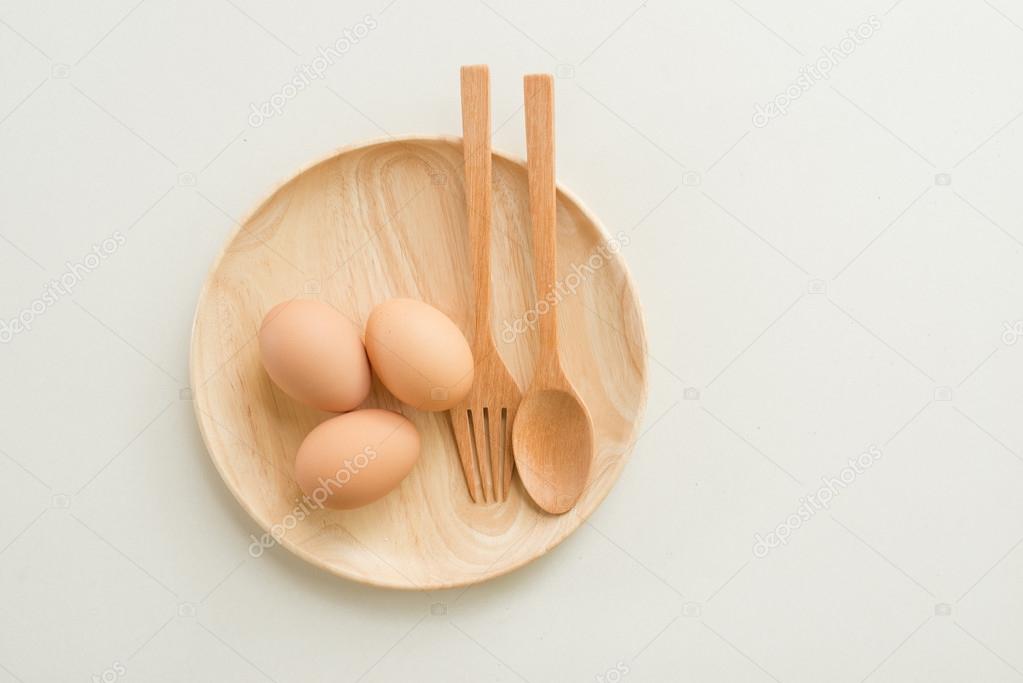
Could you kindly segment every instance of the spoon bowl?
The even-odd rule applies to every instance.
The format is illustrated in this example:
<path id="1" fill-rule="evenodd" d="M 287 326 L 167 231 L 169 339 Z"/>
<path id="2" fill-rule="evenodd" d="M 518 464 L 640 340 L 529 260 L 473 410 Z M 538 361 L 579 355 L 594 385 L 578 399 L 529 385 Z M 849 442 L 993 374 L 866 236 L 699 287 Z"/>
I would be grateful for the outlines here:
<path id="1" fill-rule="evenodd" d="M 593 448 L 593 431 L 591 417 L 574 390 L 550 388 L 531 392 L 520 405 L 517 418 L 522 426 L 513 433 L 513 446 L 519 465 L 519 474 L 525 487 L 539 507 L 551 513 L 560 514 L 569 510 L 580 496 L 589 477 Z"/>

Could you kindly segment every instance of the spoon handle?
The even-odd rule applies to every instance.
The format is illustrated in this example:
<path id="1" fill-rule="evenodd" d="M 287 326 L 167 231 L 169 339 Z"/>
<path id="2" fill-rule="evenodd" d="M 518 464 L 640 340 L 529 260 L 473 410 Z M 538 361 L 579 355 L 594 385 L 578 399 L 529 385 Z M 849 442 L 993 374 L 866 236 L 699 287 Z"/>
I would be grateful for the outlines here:
<path id="1" fill-rule="evenodd" d="M 461 100 L 466 201 L 471 250 L 473 289 L 475 296 L 475 328 L 473 349 L 477 351 L 491 341 L 490 283 L 490 238 L 492 214 L 492 181 L 491 126 L 489 83 L 489 69 L 485 64 L 461 67 Z"/>
<path id="2" fill-rule="evenodd" d="M 556 307 L 557 303 L 556 278 L 557 267 L 556 244 L 556 202 L 554 133 L 553 80 L 550 74 L 531 74 L 524 77 L 524 88 L 529 202 L 533 233 L 534 263 L 540 343 L 540 359 L 542 365 L 557 364 L 557 326 Z"/>

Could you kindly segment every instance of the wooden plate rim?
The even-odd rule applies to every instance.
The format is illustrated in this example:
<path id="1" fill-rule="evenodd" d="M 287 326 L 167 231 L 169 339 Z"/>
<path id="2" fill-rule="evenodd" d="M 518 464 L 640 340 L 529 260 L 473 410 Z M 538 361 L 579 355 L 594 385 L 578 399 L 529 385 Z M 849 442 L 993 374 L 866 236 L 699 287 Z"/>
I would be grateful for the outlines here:
<path id="1" fill-rule="evenodd" d="M 441 590 L 469 586 L 506 575 L 545 555 L 576 531 L 601 504 L 613 488 L 634 451 L 637 433 L 645 412 L 649 389 L 647 356 L 648 350 L 645 317 L 632 274 L 620 254 L 612 254 L 617 261 L 633 304 L 638 323 L 641 360 L 638 366 L 641 386 L 636 415 L 624 440 L 627 446 L 615 464 L 612 478 L 602 492 L 598 491 L 586 511 L 575 508 L 564 514 L 575 516 L 577 523 L 565 526 L 541 551 L 495 570 L 490 568 L 474 577 L 464 580 L 440 581 L 422 584 L 387 580 L 356 573 L 331 564 L 292 541 L 285 535 L 275 541 L 303 560 L 334 575 L 365 585 L 381 588 L 415 591 Z M 286 178 L 272 185 L 272 189 L 262 196 L 229 235 L 208 271 L 198 297 L 190 333 L 189 377 L 191 387 L 202 386 L 206 380 L 196 376 L 197 341 L 196 330 L 199 316 L 213 279 L 229 249 L 247 224 L 278 192 L 301 175 L 319 165 L 342 155 L 384 144 L 402 143 L 441 142 L 462 145 L 461 136 L 443 135 L 426 136 L 410 134 L 399 136 L 382 136 L 342 146 L 303 166 Z M 271 525 L 263 521 L 226 474 L 219 460 L 213 453 L 196 392 L 192 397 L 193 409 L 205 449 L 223 483 L 248 516 L 265 532 L 269 533 Z M 564 197 L 607 239 L 607 228 L 578 196 L 558 182 L 555 191 Z M 494 156 L 525 168 L 526 160 L 522 156 L 494 149 Z"/>

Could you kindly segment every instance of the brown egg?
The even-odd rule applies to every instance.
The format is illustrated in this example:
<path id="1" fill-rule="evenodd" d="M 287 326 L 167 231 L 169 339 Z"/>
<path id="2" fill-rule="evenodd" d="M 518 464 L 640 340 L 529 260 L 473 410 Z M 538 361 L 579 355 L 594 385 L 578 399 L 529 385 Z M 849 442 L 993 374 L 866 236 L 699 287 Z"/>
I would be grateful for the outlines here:
<path id="1" fill-rule="evenodd" d="M 440 311 L 423 302 L 409 299 L 392 299 L 379 305 L 372 311 L 366 327 L 366 349 L 373 370 L 387 389 L 403 402 L 419 410 L 432 411 L 448 410 L 467 395 L 472 384 L 474 365 L 470 347 L 458 327 Z"/>
<path id="2" fill-rule="evenodd" d="M 364 409 L 333 417 L 320 424 L 309 433 L 299 448 L 295 463 L 295 477 L 304 494 L 316 503 L 334 509 L 349 509 L 362 506 L 381 498 L 397 486 L 412 468 L 420 453 L 420 438 L 414 425 L 401 415 L 386 410 Z"/>
<path id="3" fill-rule="evenodd" d="M 277 305 L 266 314 L 259 333 L 259 346 L 263 364 L 271 379 L 289 396 L 321 410 L 340 412 L 354 409 L 366 398 L 370 389 L 370 371 L 365 351 L 356 327 L 333 307 L 321 302 L 309 300 L 294 300 Z"/>

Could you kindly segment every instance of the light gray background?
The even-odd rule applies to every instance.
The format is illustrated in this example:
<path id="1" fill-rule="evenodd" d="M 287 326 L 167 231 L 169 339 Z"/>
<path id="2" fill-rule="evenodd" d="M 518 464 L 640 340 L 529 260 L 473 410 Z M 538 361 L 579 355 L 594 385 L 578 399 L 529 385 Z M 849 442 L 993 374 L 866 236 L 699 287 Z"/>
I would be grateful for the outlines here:
<path id="1" fill-rule="evenodd" d="M 30 309 L 50 281 L 118 231 L 126 241 L 0 349 L 0 681 L 279 681 L 1017 681 L 1023 679 L 1023 384 L 1023 244 L 1023 8 L 1008 1 L 734 2 L 325 2 L 113 0 L 102 2 L 0 2 L 0 318 L 7 321 Z M 479 61 L 492 65 L 496 147 L 522 154 L 521 74 L 557 70 L 559 175 L 609 226 L 632 236 L 624 253 L 639 286 L 650 336 L 650 398 L 642 437 L 614 492 L 586 525 L 554 552 L 511 576 L 463 591 L 416 594 L 368 589 L 313 569 L 279 548 L 255 560 L 246 551 L 256 529 L 218 480 L 201 444 L 186 391 L 189 329 L 197 294 L 211 262 L 238 219 L 279 180 L 338 146 L 391 134 L 459 134 L 458 66 Z M 262 127 L 249 125 L 250 105 L 268 100 L 304 63 L 369 15 L 377 27 Z M 786 545 L 755 558 L 754 534 L 770 532 L 871 444 L 883 455 L 793 533 Z M 882 27 L 764 127 L 753 126 L 752 114 L 872 15 Z"/>

